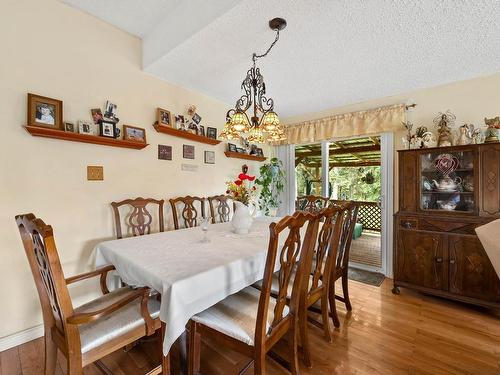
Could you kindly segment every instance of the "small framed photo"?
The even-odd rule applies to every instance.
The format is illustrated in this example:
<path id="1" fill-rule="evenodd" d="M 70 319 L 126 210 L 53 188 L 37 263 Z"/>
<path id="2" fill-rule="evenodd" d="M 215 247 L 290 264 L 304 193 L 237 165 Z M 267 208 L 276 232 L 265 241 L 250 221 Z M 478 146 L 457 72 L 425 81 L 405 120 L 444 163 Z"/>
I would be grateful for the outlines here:
<path id="1" fill-rule="evenodd" d="M 200 125 L 198 127 L 198 135 L 205 136 L 205 130 L 204 126 Z"/>
<path id="2" fill-rule="evenodd" d="M 201 119 L 202 119 L 200 115 L 196 113 L 194 113 L 194 115 L 192 117 L 192 121 L 196 123 L 197 126 L 201 121 Z"/>
<path id="3" fill-rule="evenodd" d="M 239 153 L 244 153 L 242 154 L 246 153 L 246 150 L 243 148 L 239 148 L 238 146 L 237 151 Z"/>
<path id="4" fill-rule="evenodd" d="M 59 100 L 28 93 L 27 112 L 27 125 L 30 126 L 46 127 L 59 130 L 63 130 L 63 102 Z"/>
<path id="5" fill-rule="evenodd" d="M 99 108 L 93 108 L 95 109 L 91 109 L 91 113 L 94 124 L 100 124 L 100 123 L 103 119 L 103 115 L 101 109 Z"/>
<path id="6" fill-rule="evenodd" d="M 93 135 L 93 125 L 88 122 L 84 121 L 80 121 L 79 124 L 79 133 L 82 134 Z"/>
<path id="7" fill-rule="evenodd" d="M 157 108 L 157 119 L 158 125 L 162 126 L 166 126 L 173 127 L 173 124 L 171 112 L 167 110 L 161 108 Z"/>
<path id="8" fill-rule="evenodd" d="M 104 117 L 109 119 L 112 120 L 117 120 L 116 115 L 117 105 L 113 103 L 108 100 L 106 103 L 105 111 L 104 113 Z"/>
<path id="9" fill-rule="evenodd" d="M 231 152 L 237 152 L 237 146 L 235 144 L 229 143 L 228 144 L 228 151 Z"/>
<path id="10" fill-rule="evenodd" d="M 183 158 L 188 159 L 195 159 L 195 147 L 192 145 L 183 145 Z"/>
<path id="11" fill-rule="evenodd" d="M 175 125 L 177 129 L 181 130 L 185 130 L 185 119 L 183 115 L 176 115 L 175 118 Z"/>
<path id="12" fill-rule="evenodd" d="M 110 121 L 102 120 L 100 124 L 99 125 L 99 135 L 105 137 L 111 138 L 115 138 L 116 130 L 116 125 L 115 123 Z"/>
<path id="13" fill-rule="evenodd" d="M 126 140 L 143 143 L 146 143 L 146 130 L 143 128 L 136 127 L 128 125 L 123 125 L 123 139 Z"/>
<path id="14" fill-rule="evenodd" d="M 261 148 L 256 148 L 256 155 L 259 156 L 263 157 L 264 156 L 263 151 L 263 149 Z"/>
<path id="15" fill-rule="evenodd" d="M 67 132 L 75 132 L 75 128 L 74 124 L 69 122 L 65 122 L 64 125 L 64 130 Z"/>
<path id="16" fill-rule="evenodd" d="M 212 127 L 207 127 L 207 130 L 206 135 L 208 138 L 217 139 L 217 129 Z"/>
<path id="17" fill-rule="evenodd" d="M 205 151 L 204 154 L 204 162 L 207 164 L 215 164 L 215 152 L 213 151 Z"/>

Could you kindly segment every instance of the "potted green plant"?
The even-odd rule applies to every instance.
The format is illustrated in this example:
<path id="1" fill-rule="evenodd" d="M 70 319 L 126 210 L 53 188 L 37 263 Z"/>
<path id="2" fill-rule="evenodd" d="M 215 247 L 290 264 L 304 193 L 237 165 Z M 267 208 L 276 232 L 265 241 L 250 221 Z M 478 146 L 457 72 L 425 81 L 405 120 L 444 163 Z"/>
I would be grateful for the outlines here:
<path id="1" fill-rule="evenodd" d="M 283 192 L 285 184 L 285 174 L 282 162 L 276 158 L 272 158 L 269 163 L 264 164 L 260 168 L 260 177 L 255 181 L 261 188 L 259 199 L 259 206 L 266 216 L 275 216 L 279 205 L 281 204 L 279 197 L 280 193 Z"/>

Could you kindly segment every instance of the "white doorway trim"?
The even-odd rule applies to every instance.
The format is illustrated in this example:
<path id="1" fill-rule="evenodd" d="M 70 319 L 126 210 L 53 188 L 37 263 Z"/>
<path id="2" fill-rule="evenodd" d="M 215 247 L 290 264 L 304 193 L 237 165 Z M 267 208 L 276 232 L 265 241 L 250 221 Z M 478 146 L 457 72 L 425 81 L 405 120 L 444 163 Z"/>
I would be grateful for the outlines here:
<path id="1" fill-rule="evenodd" d="M 393 224 L 394 184 L 394 137 L 393 133 L 383 133 L 380 135 L 381 145 L 381 200 L 382 224 L 381 239 L 382 261 L 382 267 L 381 272 L 387 277 L 392 278 L 393 274 Z"/>
<path id="2" fill-rule="evenodd" d="M 322 193 L 323 197 L 327 197 L 330 198 L 329 191 L 329 149 L 330 143 L 327 141 L 321 141 L 321 166 L 322 170 L 321 174 L 322 186 Z"/>

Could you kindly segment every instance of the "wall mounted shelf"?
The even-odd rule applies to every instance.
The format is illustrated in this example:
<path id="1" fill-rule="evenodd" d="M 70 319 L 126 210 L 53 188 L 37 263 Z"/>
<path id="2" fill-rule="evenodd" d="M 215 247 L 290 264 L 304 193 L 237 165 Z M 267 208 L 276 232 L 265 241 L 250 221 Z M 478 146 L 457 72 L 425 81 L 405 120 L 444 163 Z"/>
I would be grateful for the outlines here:
<path id="1" fill-rule="evenodd" d="M 57 139 L 62 140 L 94 144 L 116 147 L 135 149 L 144 149 L 149 144 L 137 142 L 103 137 L 94 135 L 82 134 L 47 128 L 34 126 L 24 126 L 27 132 L 33 136 Z"/>
<path id="2" fill-rule="evenodd" d="M 210 138 L 185 131 L 180 130 L 170 127 L 166 126 L 162 126 L 155 124 L 154 127 L 156 131 L 162 133 L 178 137 L 187 139 L 193 141 L 207 144 L 212 145 L 218 145 L 221 141 L 216 139 Z"/>
<path id="3" fill-rule="evenodd" d="M 258 156 L 245 154 L 241 153 L 226 151 L 225 153 L 226 157 L 232 158 L 236 158 L 250 160 L 257 161 L 261 162 L 266 160 L 267 158 L 262 156 Z"/>

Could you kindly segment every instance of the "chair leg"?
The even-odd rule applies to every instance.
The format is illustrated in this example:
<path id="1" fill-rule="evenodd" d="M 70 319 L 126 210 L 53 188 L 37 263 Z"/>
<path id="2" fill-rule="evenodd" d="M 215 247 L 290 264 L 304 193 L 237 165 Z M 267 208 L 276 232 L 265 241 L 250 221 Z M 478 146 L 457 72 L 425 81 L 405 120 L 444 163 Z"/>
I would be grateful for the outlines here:
<path id="1" fill-rule="evenodd" d="M 299 374 L 298 351 L 298 340 L 297 327 L 295 323 L 295 327 L 292 327 L 289 332 L 288 344 L 289 348 L 290 356 L 290 370 L 292 375 L 297 375 Z"/>
<path id="2" fill-rule="evenodd" d="M 67 358 L 67 375 L 83 375 L 83 370 L 81 358 L 74 358 L 73 356 L 69 355 Z"/>
<path id="3" fill-rule="evenodd" d="M 335 329 L 340 327 L 340 322 L 338 316 L 336 307 L 335 288 L 335 284 L 333 281 L 330 285 L 330 290 L 328 294 L 328 296 L 330 307 L 330 311 L 332 318 Z"/>
<path id="4" fill-rule="evenodd" d="M 265 375 L 266 373 L 266 369 L 265 364 L 266 354 L 264 353 L 259 353 L 255 355 L 254 364 L 254 375 Z"/>
<path id="5" fill-rule="evenodd" d="M 299 321 L 300 335 L 302 347 L 303 355 L 303 362 L 308 368 L 312 367 L 310 355 L 310 350 L 307 330 L 308 326 L 307 313 L 307 309 L 304 308 L 300 310 L 299 317 Z"/>
<path id="6" fill-rule="evenodd" d="M 329 317 L 328 294 L 324 293 L 321 299 L 322 324 L 326 340 L 330 343 L 332 342 L 332 337 L 329 322 Z"/>
<path id="7" fill-rule="evenodd" d="M 45 334 L 44 338 L 45 346 L 45 375 L 54 375 L 56 367 L 57 361 L 57 347 L 49 334 Z"/>
<path id="8" fill-rule="evenodd" d="M 188 375 L 197 375 L 200 371 L 200 362 L 201 340 L 201 335 L 197 331 L 197 323 L 191 320 L 189 323 L 188 332 L 189 332 L 188 345 Z"/>
<path id="9" fill-rule="evenodd" d="M 352 310 L 352 307 L 349 296 L 348 283 L 348 275 L 346 272 L 342 277 L 342 283 L 343 293 L 345 301 L 345 305 L 347 310 L 350 311 Z"/>

